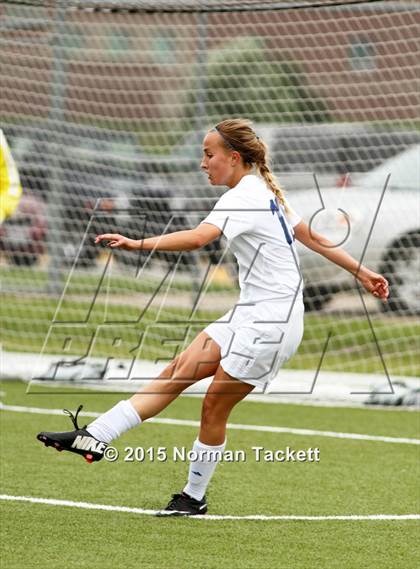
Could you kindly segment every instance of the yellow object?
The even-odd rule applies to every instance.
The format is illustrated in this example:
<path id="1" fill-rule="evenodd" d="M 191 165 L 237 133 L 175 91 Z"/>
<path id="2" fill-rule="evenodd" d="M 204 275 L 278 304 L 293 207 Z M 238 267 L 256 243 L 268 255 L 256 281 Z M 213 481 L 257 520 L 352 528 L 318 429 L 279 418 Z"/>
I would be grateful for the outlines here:
<path id="1" fill-rule="evenodd" d="M 6 139 L 2 130 L 0 128 L 0 224 L 14 212 L 21 198 L 22 192 L 18 171 L 12 156 Z"/>
<path id="2" fill-rule="evenodd" d="M 211 271 L 208 280 L 213 284 L 232 286 L 232 288 L 235 284 L 233 278 L 229 274 L 225 267 L 221 266 L 216 266 Z"/>

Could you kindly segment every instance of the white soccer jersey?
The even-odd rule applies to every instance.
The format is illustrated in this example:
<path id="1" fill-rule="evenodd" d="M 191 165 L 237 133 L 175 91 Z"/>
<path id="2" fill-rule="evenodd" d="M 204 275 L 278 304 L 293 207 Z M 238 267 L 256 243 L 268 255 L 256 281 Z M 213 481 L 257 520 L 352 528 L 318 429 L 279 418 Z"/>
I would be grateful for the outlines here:
<path id="1" fill-rule="evenodd" d="M 274 299 L 282 300 L 291 299 L 301 301 L 302 293 L 302 285 L 297 253 L 293 235 L 293 228 L 302 220 L 288 205 L 289 211 L 286 213 L 262 178 L 252 174 L 244 176 L 236 186 L 222 195 L 211 212 L 201 223 L 211 223 L 221 229 L 227 239 L 229 247 L 237 260 L 239 268 L 240 303 L 252 303 Z"/>

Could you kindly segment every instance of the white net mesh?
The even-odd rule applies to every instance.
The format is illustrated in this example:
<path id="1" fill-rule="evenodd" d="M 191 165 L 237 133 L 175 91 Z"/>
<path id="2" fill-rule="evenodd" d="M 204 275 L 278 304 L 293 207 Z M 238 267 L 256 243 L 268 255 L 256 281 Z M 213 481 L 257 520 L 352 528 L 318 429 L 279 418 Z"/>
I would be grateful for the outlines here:
<path id="1" fill-rule="evenodd" d="M 215 202 L 221 191 L 210 188 L 199 168 L 202 136 L 208 128 L 223 118 L 239 116 L 253 120 L 256 131 L 270 146 L 273 170 L 287 191 L 290 202 L 308 221 L 321 204 L 315 183 L 319 183 L 327 212 L 316 219 L 320 230 L 339 242 L 345 236 L 343 247 L 375 270 L 384 271 L 391 283 L 391 299 L 385 310 L 371 298 L 360 296 L 351 277 L 313 253 L 301 252 L 307 308 L 305 336 L 297 355 L 286 366 L 298 369 L 317 369 L 328 335 L 332 333 L 321 367 L 328 370 L 384 373 L 384 366 L 391 375 L 415 375 L 420 302 L 418 283 L 419 253 L 419 150 L 418 43 L 420 8 L 418 1 L 332 2 L 240 2 L 46 1 L 0 3 L 0 121 L 19 169 L 24 195 L 16 212 L 0 226 L 3 347 L 11 351 L 39 352 L 50 329 L 44 349 L 46 353 L 170 360 L 201 329 L 232 306 L 237 298 L 236 265 L 221 241 L 191 253 L 111 254 L 92 244 L 95 233 L 111 229 L 136 238 L 195 226 Z M 348 212 L 351 232 L 346 238 L 347 224 L 338 207 Z M 392 175 L 383 194 L 387 173 Z"/>

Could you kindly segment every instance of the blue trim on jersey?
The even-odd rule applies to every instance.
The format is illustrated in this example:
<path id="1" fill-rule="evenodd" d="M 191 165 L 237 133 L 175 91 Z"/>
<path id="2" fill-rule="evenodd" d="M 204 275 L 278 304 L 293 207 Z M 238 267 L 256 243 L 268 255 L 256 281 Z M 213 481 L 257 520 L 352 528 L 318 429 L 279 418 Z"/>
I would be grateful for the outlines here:
<path id="1" fill-rule="evenodd" d="M 283 230 L 286 240 L 289 245 L 292 245 L 294 237 L 292 238 L 291 236 L 285 220 L 280 209 L 274 199 L 270 199 L 270 208 L 273 215 L 277 213 L 278 218 L 282 226 Z"/>

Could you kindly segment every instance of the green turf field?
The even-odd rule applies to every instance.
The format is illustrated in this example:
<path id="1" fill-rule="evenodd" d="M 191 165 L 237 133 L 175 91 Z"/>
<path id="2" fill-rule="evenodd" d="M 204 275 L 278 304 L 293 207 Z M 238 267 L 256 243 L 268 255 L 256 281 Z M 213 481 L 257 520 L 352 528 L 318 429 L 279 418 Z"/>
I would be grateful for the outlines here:
<path id="1" fill-rule="evenodd" d="M 90 510 L 67 506 L 2 500 L 2 568 L 84 568 L 88 569 L 123 568 L 250 568 L 355 568 L 417 568 L 420 563 L 418 552 L 419 520 L 374 520 L 332 521 L 162 519 L 140 513 Z M 377 515 L 382 514 L 404 515 L 419 513 L 419 447 L 412 444 L 393 443 L 235 429 L 228 432 L 228 448 L 247 451 L 247 462 L 220 463 L 208 492 L 209 514 L 241 516 L 261 514 L 267 516 Z M 1 412 L 1 478 L 3 495 L 42 498 L 156 510 L 163 506 L 172 493 L 182 489 L 188 464 L 176 463 L 170 458 L 166 462 L 105 462 L 89 465 L 79 457 L 45 448 L 34 438 L 39 430 L 70 430 L 71 424 L 66 415 L 34 414 L 6 410 Z M 419 413 L 411 411 L 334 408 L 242 402 L 231 416 L 230 423 L 353 433 L 393 437 L 419 438 Z M 26 385 L 19 382 L 5 382 L 0 385 L 2 403 L 9 405 L 52 409 L 75 408 L 82 402 L 86 411 L 101 412 L 120 399 L 121 395 L 48 389 L 26 394 Z M 124 447 L 166 447 L 170 457 L 173 447 L 190 447 L 198 431 L 195 427 L 149 423 L 124 435 L 115 445 L 125 457 Z M 296 449 L 319 448 L 319 463 L 256 463 L 250 448 L 263 445 L 266 449 Z M 195 420 L 199 419 L 200 403 L 199 398 L 183 397 L 170 406 L 160 417 Z"/>
<path id="2" fill-rule="evenodd" d="M 370 373 L 385 374 L 366 316 L 344 316 L 340 315 L 307 313 L 305 317 L 305 328 L 303 340 L 296 355 L 286 364 L 285 369 L 317 369 L 328 332 L 332 334 L 328 349 L 322 364 L 323 370 L 358 373 Z M 0 319 L 2 323 L 0 337 L 4 350 L 39 353 L 42 349 L 57 307 L 57 299 L 34 295 L 2 294 L 0 302 Z M 420 361 L 416 358 L 420 325 L 416 320 L 382 317 L 374 322 L 375 335 L 390 375 L 420 376 Z M 92 334 L 103 321 L 105 312 L 109 321 L 119 321 L 123 318 L 132 323 L 141 311 L 132 304 L 105 304 L 97 301 L 90 313 L 91 301 L 70 298 L 62 302 L 59 320 L 73 322 L 81 321 L 76 338 L 67 354 L 82 355 Z M 190 311 L 182 308 L 166 308 L 158 315 L 156 308 L 151 307 L 143 315 L 140 322 L 125 327 L 124 336 L 129 347 L 135 346 L 147 326 L 162 321 L 190 321 Z M 173 358 L 173 348 L 167 346 L 163 351 L 160 335 L 145 340 L 141 359 Z M 131 352 L 123 353 L 120 348 L 113 348 L 109 341 L 96 342 L 92 356 L 107 357 L 111 354 L 117 359 L 133 357 Z M 193 336 L 209 322 L 213 321 L 222 315 L 223 311 L 208 311 L 200 310 L 190 322 L 200 321 L 204 322 L 192 328 Z M 62 353 L 64 338 L 68 333 L 56 331 L 49 337 L 46 354 Z M 174 330 L 175 337 L 182 335 L 185 331 L 185 326 Z M 83 321 L 89 313 L 89 322 Z"/>

